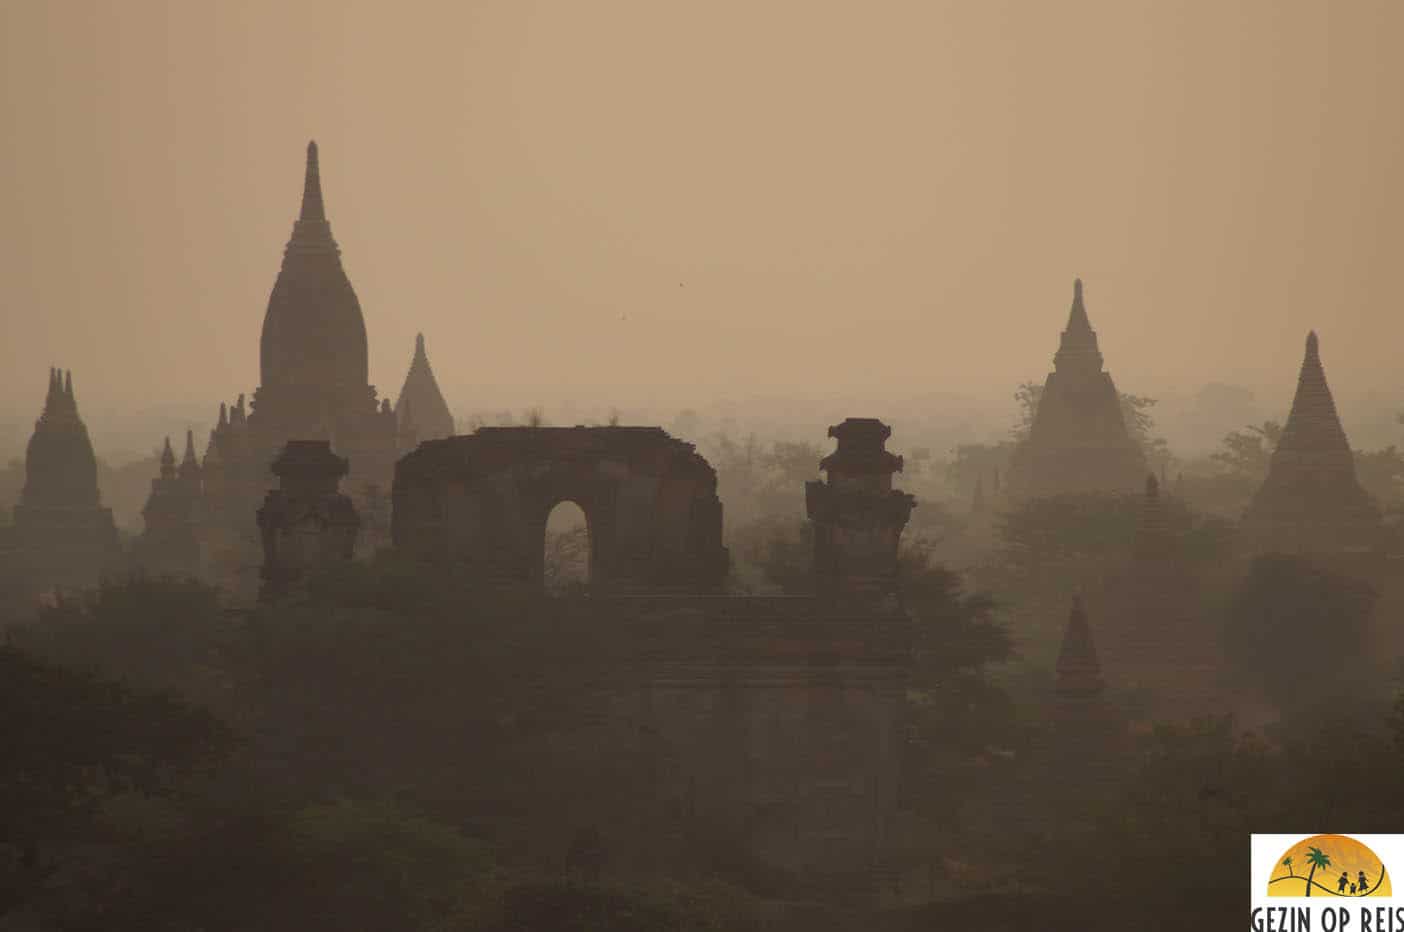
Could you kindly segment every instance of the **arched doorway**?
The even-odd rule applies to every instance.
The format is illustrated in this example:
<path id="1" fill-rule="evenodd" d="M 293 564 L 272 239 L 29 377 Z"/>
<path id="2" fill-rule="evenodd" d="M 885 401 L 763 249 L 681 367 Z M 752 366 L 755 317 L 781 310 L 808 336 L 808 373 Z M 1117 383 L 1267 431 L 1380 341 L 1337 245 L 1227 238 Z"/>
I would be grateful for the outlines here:
<path id="1" fill-rule="evenodd" d="M 590 582 L 592 553 L 589 524 L 584 512 L 576 502 L 565 500 L 556 504 L 548 514 L 543 541 L 543 586 L 546 594 L 556 596 L 581 595 L 587 590 Z"/>

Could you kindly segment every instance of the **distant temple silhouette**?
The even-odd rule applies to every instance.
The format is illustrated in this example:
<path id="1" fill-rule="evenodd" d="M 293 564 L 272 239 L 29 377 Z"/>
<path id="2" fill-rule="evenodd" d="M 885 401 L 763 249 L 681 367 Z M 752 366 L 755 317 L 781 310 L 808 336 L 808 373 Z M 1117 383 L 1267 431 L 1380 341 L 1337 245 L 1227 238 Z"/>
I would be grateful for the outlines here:
<path id="1" fill-rule="evenodd" d="M 1121 409 L 1120 397 L 1109 373 L 1103 370 L 1103 358 L 1084 306 L 1082 282 L 1075 279 L 1072 308 L 1054 360 L 1054 371 L 1048 374 L 1028 436 L 1014 453 L 1008 477 L 1009 493 L 1013 498 L 1032 498 L 1074 492 L 1129 492 L 1137 489 L 1147 470 L 1143 452 L 1128 431 Z"/>
<path id="2" fill-rule="evenodd" d="M 115 567 L 120 551 L 111 511 L 101 505 L 97 479 L 97 463 L 87 429 L 78 412 L 71 372 L 50 369 L 46 400 L 27 447 L 24 488 L 13 512 L 12 544 L 18 556 L 18 570 L 28 591 L 81 589 L 96 584 L 104 572 Z"/>
<path id="3" fill-rule="evenodd" d="M 1318 337 L 1313 330 L 1307 337 L 1304 357 L 1292 406 L 1276 448 L 1272 454 L 1267 476 L 1247 508 L 1241 526 L 1241 543 L 1247 553 L 1275 552 L 1313 554 L 1372 551 L 1380 545 L 1381 515 L 1378 506 L 1357 480 L 1354 456 L 1337 412 L 1320 358 Z"/>
<path id="4" fill-rule="evenodd" d="M 418 441 L 441 439 L 455 434 L 454 420 L 435 378 L 427 356 L 423 333 L 416 336 L 415 353 L 394 409 L 403 426 L 412 425 Z"/>

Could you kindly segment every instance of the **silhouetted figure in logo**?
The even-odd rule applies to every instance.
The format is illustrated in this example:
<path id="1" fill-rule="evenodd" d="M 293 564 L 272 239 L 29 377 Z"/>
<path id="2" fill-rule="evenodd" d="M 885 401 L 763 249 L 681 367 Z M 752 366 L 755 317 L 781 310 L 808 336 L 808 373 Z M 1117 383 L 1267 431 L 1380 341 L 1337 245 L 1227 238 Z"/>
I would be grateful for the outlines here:
<path id="1" fill-rule="evenodd" d="M 1349 892 L 1351 895 L 1355 895 L 1357 890 L 1356 884 L 1351 884 L 1349 888 Z"/>
<path id="2" fill-rule="evenodd" d="M 1369 891 L 1370 887 L 1367 877 L 1363 870 L 1358 872 L 1358 886 L 1360 894 L 1364 894 Z"/>
<path id="3" fill-rule="evenodd" d="M 1343 870 L 1338 880 L 1338 891 L 1340 894 L 1344 894 L 1349 883 L 1348 872 L 1344 871 Z"/>

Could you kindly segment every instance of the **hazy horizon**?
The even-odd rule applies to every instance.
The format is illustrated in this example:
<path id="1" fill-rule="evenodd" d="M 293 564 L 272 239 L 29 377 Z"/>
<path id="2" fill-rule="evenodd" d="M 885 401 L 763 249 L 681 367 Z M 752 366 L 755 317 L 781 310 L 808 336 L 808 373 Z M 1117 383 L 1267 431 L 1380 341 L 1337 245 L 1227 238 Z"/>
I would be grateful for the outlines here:
<path id="1" fill-rule="evenodd" d="M 1397 393 L 1401 285 L 1391 266 L 1401 244 L 1403 129 L 1391 110 L 1404 67 L 1388 53 L 1404 17 L 1398 4 L 1238 4 L 1227 10 L 1145 0 L 1064 4 L 825 4 L 489 3 L 411 9 L 352 4 L 11 4 L 0 14 L 12 169 L 0 191 L 6 220 L 0 272 L 8 331 L 0 382 L 16 415 L 34 415 L 49 364 L 73 369 L 85 411 L 199 398 L 212 407 L 258 386 L 258 330 L 300 195 L 304 144 L 319 140 L 329 217 L 368 322 L 372 382 L 393 399 L 421 330 L 442 388 L 456 410 L 572 398 L 582 405 L 616 405 L 627 396 L 681 408 L 721 397 L 901 399 L 931 393 L 1007 399 L 1020 381 L 1045 377 L 1079 275 L 1108 367 L 1121 390 L 1151 396 L 1189 393 L 1209 381 L 1243 385 L 1284 415 L 1308 328 L 1318 330 L 1330 382 L 1341 400 Z"/>

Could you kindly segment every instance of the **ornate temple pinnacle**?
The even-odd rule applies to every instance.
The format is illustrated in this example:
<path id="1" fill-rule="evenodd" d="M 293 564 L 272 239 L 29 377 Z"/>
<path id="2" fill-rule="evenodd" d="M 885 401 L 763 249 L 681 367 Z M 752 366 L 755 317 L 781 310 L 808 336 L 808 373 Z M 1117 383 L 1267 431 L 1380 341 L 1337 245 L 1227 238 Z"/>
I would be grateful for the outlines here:
<path id="1" fill-rule="evenodd" d="M 1307 360 L 1314 359 L 1319 362 L 1319 342 L 1315 330 L 1309 332 L 1306 341 L 1305 356 Z"/>
<path id="2" fill-rule="evenodd" d="M 307 149 L 304 190 L 299 219 L 303 221 L 326 221 L 323 197 L 320 183 L 318 149 L 315 141 L 309 141 Z"/>
<path id="3" fill-rule="evenodd" d="M 1071 336 L 1084 337 L 1090 337 L 1094 334 L 1084 304 L 1082 280 L 1079 278 L 1074 280 L 1074 293 L 1066 333 Z"/>

